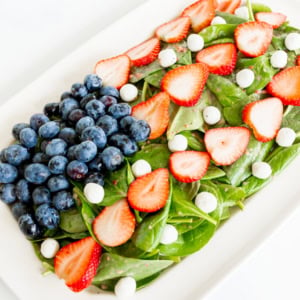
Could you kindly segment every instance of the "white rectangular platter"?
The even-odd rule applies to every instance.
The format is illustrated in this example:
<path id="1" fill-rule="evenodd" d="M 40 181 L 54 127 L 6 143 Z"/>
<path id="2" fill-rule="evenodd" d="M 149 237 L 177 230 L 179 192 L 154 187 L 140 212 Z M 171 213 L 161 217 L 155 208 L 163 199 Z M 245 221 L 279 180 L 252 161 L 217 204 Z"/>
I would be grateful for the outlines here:
<path id="1" fill-rule="evenodd" d="M 235 267 L 269 236 L 280 224 L 300 206 L 300 189 L 298 176 L 300 167 L 300 157 L 279 176 L 265 189 L 247 201 L 245 210 L 236 214 L 220 228 L 209 244 L 199 252 L 185 259 L 162 276 L 150 286 L 138 292 L 134 298 L 136 300 L 165 299 L 180 300 L 201 299 Z M 171 19 L 180 13 L 183 8 L 196 0 L 150 0 L 145 3 L 96 36 L 45 73 L 24 90 L 0 107 L 0 149 L 6 147 L 11 141 L 11 128 L 16 122 L 27 122 L 31 114 L 41 111 L 45 103 L 59 100 L 59 95 L 64 91 L 68 90 L 73 82 L 82 81 L 84 76 L 92 71 L 95 62 L 102 58 L 114 56 L 126 50 L 151 36 L 157 26 Z M 0 275 L 4 282 L 10 287 L 20 300 L 33 300 L 74 299 L 78 300 L 101 299 L 105 300 L 116 299 L 113 295 L 101 292 L 101 295 L 86 291 L 75 295 L 65 287 L 64 283 L 53 275 L 45 277 L 41 276 L 41 268 L 40 261 L 35 257 L 32 247 L 20 232 L 16 223 L 7 207 L 1 202 L 0 207 L 0 220 L 1 236 Z M 283 3 L 279 0 L 263 0 L 276 11 L 280 11 L 286 14 L 294 25 L 300 26 L 298 15 L 300 8 L 299 0 L 290 0 Z"/>

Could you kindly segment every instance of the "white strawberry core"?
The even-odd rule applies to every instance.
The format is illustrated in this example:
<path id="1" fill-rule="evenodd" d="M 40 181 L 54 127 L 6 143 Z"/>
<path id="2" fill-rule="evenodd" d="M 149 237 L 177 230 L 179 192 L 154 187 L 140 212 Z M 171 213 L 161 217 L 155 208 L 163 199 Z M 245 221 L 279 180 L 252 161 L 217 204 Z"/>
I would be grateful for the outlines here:
<path id="1" fill-rule="evenodd" d="M 181 99 L 186 99 L 188 94 L 189 96 L 193 91 L 192 92 L 192 87 L 197 85 L 196 79 L 194 73 L 190 72 L 184 72 L 186 73 L 182 73 L 178 76 L 174 76 L 172 80 L 170 81 L 168 89 L 170 91 L 172 91 L 172 94 L 176 95 L 176 98 Z"/>

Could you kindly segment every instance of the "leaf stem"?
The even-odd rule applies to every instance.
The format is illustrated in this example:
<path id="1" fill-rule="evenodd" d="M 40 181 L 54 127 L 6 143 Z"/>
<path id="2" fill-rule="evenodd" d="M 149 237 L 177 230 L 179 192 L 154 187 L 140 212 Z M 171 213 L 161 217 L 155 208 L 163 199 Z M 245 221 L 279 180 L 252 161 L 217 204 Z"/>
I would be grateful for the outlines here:
<path id="1" fill-rule="evenodd" d="M 247 0 L 247 4 L 249 15 L 249 20 L 251 21 L 255 21 L 255 20 L 253 12 L 251 0 Z"/>

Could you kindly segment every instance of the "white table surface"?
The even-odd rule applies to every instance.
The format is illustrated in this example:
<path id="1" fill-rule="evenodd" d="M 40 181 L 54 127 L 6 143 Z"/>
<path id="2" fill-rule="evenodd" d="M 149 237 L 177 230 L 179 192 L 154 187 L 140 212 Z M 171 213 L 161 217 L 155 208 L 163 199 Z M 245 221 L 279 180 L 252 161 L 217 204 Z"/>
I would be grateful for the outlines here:
<path id="1" fill-rule="evenodd" d="M 146 0 L 42 0 L 0 0 L 0 35 L 1 39 L 0 48 L 0 105 L 36 78 L 42 73 L 100 30 L 120 17 Z M 300 210 L 298 210 L 284 225 L 249 258 L 245 261 L 205 299 L 212 300 L 261 300 L 280 300 L 285 299 L 292 300 L 300 299 L 299 279 L 300 269 Z M 0 300 L 17 300 L 14 294 L 8 289 L 0 278 Z"/>

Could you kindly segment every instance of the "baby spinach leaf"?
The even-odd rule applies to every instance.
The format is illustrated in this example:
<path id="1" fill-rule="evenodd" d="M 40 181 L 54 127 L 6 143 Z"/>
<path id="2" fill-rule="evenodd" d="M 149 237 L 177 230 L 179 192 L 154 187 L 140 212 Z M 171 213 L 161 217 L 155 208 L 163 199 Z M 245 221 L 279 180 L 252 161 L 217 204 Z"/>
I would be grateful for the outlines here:
<path id="1" fill-rule="evenodd" d="M 218 39 L 207 43 L 206 44 L 205 46 L 207 47 L 215 45 L 223 44 L 228 43 L 233 43 L 235 42 L 233 38 L 220 38 L 222 39 Z"/>
<path id="2" fill-rule="evenodd" d="M 204 39 L 205 45 L 215 40 L 223 38 L 233 38 L 235 29 L 236 29 L 237 25 L 238 24 L 217 24 L 219 25 L 214 25 L 207 27 L 200 32 L 199 35 Z"/>
<path id="3" fill-rule="evenodd" d="M 210 180 L 222 177 L 226 175 L 226 173 L 221 169 L 215 166 L 211 165 L 210 165 L 206 173 L 202 178 L 201 180 Z"/>
<path id="4" fill-rule="evenodd" d="M 47 275 L 49 273 L 54 273 L 54 264 L 53 259 L 48 259 L 43 256 L 40 251 L 40 244 L 35 242 L 31 242 L 32 245 L 35 253 L 38 258 L 42 263 L 43 268 L 44 266 L 43 275 Z"/>
<path id="5" fill-rule="evenodd" d="M 254 14 L 260 12 L 272 12 L 272 9 L 266 5 L 261 3 L 252 3 L 252 9 Z"/>
<path id="6" fill-rule="evenodd" d="M 151 74 L 146 77 L 145 76 L 145 81 L 155 87 L 160 88 L 161 82 L 161 81 L 163 77 L 166 73 L 166 71 L 162 69 Z"/>
<path id="7" fill-rule="evenodd" d="M 192 230 L 199 226 L 205 221 L 204 219 L 194 218 L 187 218 L 184 220 L 183 218 L 180 223 L 175 221 L 179 221 L 175 219 L 172 219 L 168 220 L 168 223 L 171 224 L 176 227 L 177 230 L 179 234 L 182 234 Z"/>
<path id="8" fill-rule="evenodd" d="M 296 132 L 300 132 L 300 106 L 293 106 L 289 112 L 284 116 L 283 120 L 282 127 L 288 127 L 292 129 Z"/>
<path id="9" fill-rule="evenodd" d="M 135 83 L 143 79 L 149 75 L 156 72 L 160 70 L 162 70 L 162 68 L 160 65 L 158 60 L 155 60 L 155 61 L 147 65 L 138 67 L 132 67 L 131 70 L 129 80 L 131 83 Z"/>
<path id="10" fill-rule="evenodd" d="M 218 11 L 217 13 L 216 11 L 216 15 L 221 17 L 225 20 L 227 24 L 241 24 L 246 22 L 248 20 L 239 17 L 233 14 Z"/>
<path id="11" fill-rule="evenodd" d="M 205 147 L 203 139 L 200 135 L 198 131 L 184 131 L 180 133 L 180 134 L 184 135 L 187 139 L 188 140 L 188 144 L 189 148 L 190 148 L 197 151 L 205 151 Z"/>
<path id="12" fill-rule="evenodd" d="M 243 188 L 239 187 L 235 187 L 230 185 L 224 184 L 218 184 L 218 187 L 222 195 L 223 199 L 222 205 L 224 210 L 224 207 L 232 207 L 238 205 L 246 198 L 246 194 Z"/>
<path id="13" fill-rule="evenodd" d="M 69 233 L 77 233 L 84 232 L 88 229 L 87 228 L 83 221 L 82 216 L 78 211 L 77 209 L 73 209 L 60 213 L 60 222 L 59 227 L 65 231 Z"/>
<path id="14" fill-rule="evenodd" d="M 176 52 L 177 58 L 177 64 L 182 65 L 187 65 L 192 63 L 192 57 L 191 52 L 188 48 L 187 46 L 187 42 L 184 40 L 180 41 L 182 42 L 174 43 L 165 43 L 162 48 L 163 50 L 166 49 L 172 49 Z"/>
<path id="15" fill-rule="evenodd" d="M 130 185 L 135 179 L 135 177 L 134 176 L 129 162 L 126 158 L 127 173 L 127 184 Z"/>

